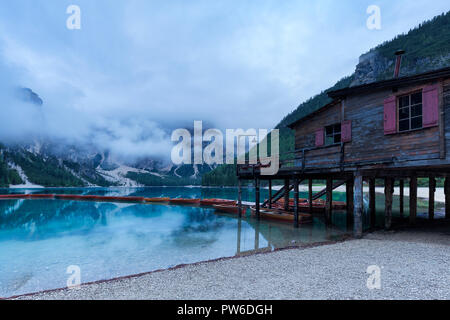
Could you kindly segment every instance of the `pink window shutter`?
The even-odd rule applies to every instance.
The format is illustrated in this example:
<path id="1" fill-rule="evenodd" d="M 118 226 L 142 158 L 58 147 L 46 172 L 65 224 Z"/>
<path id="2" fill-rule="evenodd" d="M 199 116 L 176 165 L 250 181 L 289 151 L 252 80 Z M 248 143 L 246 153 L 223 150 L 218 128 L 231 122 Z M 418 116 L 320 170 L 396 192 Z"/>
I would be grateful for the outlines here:
<path id="1" fill-rule="evenodd" d="M 343 121 L 341 125 L 341 141 L 344 142 L 350 142 L 352 139 L 352 122 L 350 121 Z"/>
<path id="2" fill-rule="evenodd" d="M 393 97 L 390 97 L 384 101 L 384 134 L 386 135 L 393 134 L 397 133 L 397 111 L 396 100 L 397 100 L 395 96 L 391 96 Z"/>
<path id="3" fill-rule="evenodd" d="M 424 88 L 423 91 L 423 127 L 432 127 L 438 125 L 439 103 L 439 98 L 438 93 L 439 95 L 438 86 L 436 85 L 432 85 Z"/>
<path id="4" fill-rule="evenodd" d="M 315 134 L 315 143 L 316 147 L 319 147 L 324 145 L 324 134 L 325 136 L 324 128 L 320 128 L 322 129 L 318 129 Z"/>

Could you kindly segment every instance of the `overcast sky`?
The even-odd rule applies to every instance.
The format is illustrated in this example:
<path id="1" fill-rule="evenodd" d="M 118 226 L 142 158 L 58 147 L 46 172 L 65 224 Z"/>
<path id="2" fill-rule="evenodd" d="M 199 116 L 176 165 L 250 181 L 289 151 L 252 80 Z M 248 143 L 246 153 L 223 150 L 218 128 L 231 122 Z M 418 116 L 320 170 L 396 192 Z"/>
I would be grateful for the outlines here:
<path id="1" fill-rule="evenodd" d="M 17 123 L 1 121 L 0 137 L 15 130 L 45 130 L 48 134 L 68 138 L 91 139 L 114 150 L 138 154 L 144 150 L 150 154 L 163 151 L 166 146 L 158 140 L 165 139 L 165 128 L 189 125 L 194 120 L 202 120 L 217 128 L 271 128 L 303 101 L 325 89 L 354 71 L 359 55 L 430 18 L 450 9 L 448 0 L 345 1 L 257 0 L 168 0 L 164 1 L 86 0 L 16 0 L 0 2 L 0 83 L 4 86 L 19 85 L 31 88 L 44 100 L 45 122 L 33 129 L 33 119 L 27 119 L 24 113 L 16 115 Z M 66 9 L 71 3 L 81 7 L 81 30 L 68 30 Z M 366 26 L 368 5 L 378 5 L 381 9 L 381 30 L 369 30 Z M 2 115 L 15 112 L 4 108 Z M 22 128 L 23 122 L 30 127 Z"/>

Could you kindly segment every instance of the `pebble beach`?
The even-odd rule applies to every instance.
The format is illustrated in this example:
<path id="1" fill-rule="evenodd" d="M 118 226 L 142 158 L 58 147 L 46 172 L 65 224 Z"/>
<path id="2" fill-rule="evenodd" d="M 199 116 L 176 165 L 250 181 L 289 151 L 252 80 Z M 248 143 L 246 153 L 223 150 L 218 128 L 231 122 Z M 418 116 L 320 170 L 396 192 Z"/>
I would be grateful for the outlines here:
<path id="1" fill-rule="evenodd" d="M 445 226 L 432 230 L 380 231 L 367 235 L 362 239 L 320 245 L 311 247 L 287 249 L 273 252 L 189 265 L 169 270 L 154 272 L 138 276 L 83 285 L 78 289 L 62 289 L 19 297 L 17 299 L 45 300 L 50 299 L 79 299 L 83 300 L 102 299 L 225 299 L 329 299 L 336 300 L 359 299 L 435 299 L 446 300 L 450 299 L 450 227 Z M 380 268 L 380 288 L 368 289 L 367 282 L 370 275 L 367 271 L 369 266 L 376 266 Z"/>

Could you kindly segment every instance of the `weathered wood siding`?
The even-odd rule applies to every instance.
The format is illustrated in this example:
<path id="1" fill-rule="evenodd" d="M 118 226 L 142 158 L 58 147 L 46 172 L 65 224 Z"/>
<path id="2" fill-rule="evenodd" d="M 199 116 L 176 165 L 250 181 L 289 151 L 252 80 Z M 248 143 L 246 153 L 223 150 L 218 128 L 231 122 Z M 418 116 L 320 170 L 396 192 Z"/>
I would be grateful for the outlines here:
<path id="1" fill-rule="evenodd" d="M 450 79 L 439 83 L 441 90 L 441 107 L 444 112 L 444 117 L 439 126 L 385 136 L 384 129 L 384 100 L 390 96 L 406 94 L 424 87 L 432 83 L 424 83 L 419 86 L 398 88 L 398 91 L 394 93 L 390 88 L 367 93 L 350 96 L 343 102 L 344 108 L 340 103 L 326 108 L 301 122 L 295 128 L 295 142 L 296 150 L 315 147 L 315 133 L 318 128 L 338 123 L 344 120 L 352 120 L 352 141 L 345 144 L 343 161 L 348 165 L 355 163 L 367 164 L 388 161 L 393 158 L 398 162 L 440 159 L 447 164 L 450 159 L 450 143 Z M 306 167 L 332 167 L 338 166 L 341 160 L 341 146 L 337 145 L 305 152 Z M 296 156 L 301 157 L 301 152 Z"/>
<path id="2" fill-rule="evenodd" d="M 341 104 L 339 103 L 335 105 L 328 107 L 322 111 L 318 112 L 306 120 L 306 125 L 302 121 L 295 129 L 295 142 L 296 150 L 315 147 L 315 136 L 317 129 L 330 125 L 336 124 L 341 122 Z M 334 165 L 340 161 L 340 146 L 334 146 L 328 146 L 305 152 L 305 163 L 307 167 L 325 167 Z M 300 152 L 296 157 L 303 157 Z"/>
<path id="3" fill-rule="evenodd" d="M 444 81 L 442 86 L 443 94 L 442 100 L 444 105 L 444 121 L 445 143 L 445 155 L 447 160 L 450 161 L 450 79 Z"/>
<path id="4" fill-rule="evenodd" d="M 347 98 L 345 102 L 345 120 L 351 120 L 353 126 L 352 131 L 353 137 L 352 142 L 345 145 L 345 162 L 358 162 L 381 161 L 388 160 L 394 158 L 398 161 L 407 161 L 430 159 L 435 159 L 440 157 L 440 146 L 439 127 L 432 127 L 409 132 L 398 133 L 390 135 L 384 135 L 384 100 L 390 96 L 406 94 L 417 90 L 429 84 L 425 84 L 422 86 L 399 88 L 398 92 L 393 93 L 392 90 L 383 90 L 371 93 L 352 96 Z"/>

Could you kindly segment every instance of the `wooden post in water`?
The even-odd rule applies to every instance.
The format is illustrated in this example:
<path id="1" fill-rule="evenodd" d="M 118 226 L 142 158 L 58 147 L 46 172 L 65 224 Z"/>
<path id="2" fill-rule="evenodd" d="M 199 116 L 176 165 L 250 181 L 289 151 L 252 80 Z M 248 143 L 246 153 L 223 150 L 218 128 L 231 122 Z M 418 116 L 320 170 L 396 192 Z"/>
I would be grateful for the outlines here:
<path id="1" fill-rule="evenodd" d="M 370 224 L 371 228 L 375 228 L 376 224 L 376 198 L 375 185 L 376 181 L 375 178 L 370 178 L 369 181 L 369 202 L 370 220 Z"/>
<path id="2" fill-rule="evenodd" d="M 269 179 L 269 200 L 268 205 L 270 210 L 272 207 L 272 181 L 273 180 Z"/>
<path id="3" fill-rule="evenodd" d="M 284 186 L 284 210 L 287 211 L 289 210 L 289 198 L 290 200 L 289 191 L 289 179 L 285 179 Z"/>
<path id="4" fill-rule="evenodd" d="M 242 224 L 242 220 L 240 219 L 238 219 L 237 237 L 237 255 L 239 255 L 241 251 L 241 240 Z"/>
<path id="5" fill-rule="evenodd" d="M 295 178 L 293 182 L 294 184 L 294 227 L 297 228 L 299 227 L 299 182 L 298 178 Z"/>
<path id="6" fill-rule="evenodd" d="M 256 213 L 258 220 L 260 217 L 260 180 L 257 178 L 255 178 L 255 203 Z"/>
<path id="7" fill-rule="evenodd" d="M 404 181 L 402 178 L 399 183 L 400 195 L 399 194 L 400 201 L 400 205 L 399 203 L 400 209 L 399 207 L 400 213 L 400 218 L 403 219 L 404 217 Z"/>
<path id="8" fill-rule="evenodd" d="M 242 217 L 242 183 L 241 179 L 238 179 L 238 207 L 239 217 Z"/>
<path id="9" fill-rule="evenodd" d="M 445 217 L 446 219 L 450 219 L 450 177 L 446 177 L 445 180 L 444 188 L 445 196 Z"/>
<path id="10" fill-rule="evenodd" d="M 413 175 L 410 179 L 410 214 L 409 218 L 410 224 L 414 225 L 416 223 L 417 209 L 417 176 Z"/>
<path id="11" fill-rule="evenodd" d="M 430 176 L 432 177 L 429 177 L 429 206 L 428 210 L 429 220 L 434 220 L 435 208 L 434 209 L 435 203 L 435 198 L 436 184 L 436 180 L 434 176 Z"/>
<path id="12" fill-rule="evenodd" d="M 362 220 L 364 207 L 363 196 L 363 175 L 357 174 L 354 179 L 354 216 L 353 233 L 355 238 L 361 238 L 363 233 L 363 227 Z"/>
<path id="13" fill-rule="evenodd" d="M 354 177 L 350 178 L 352 179 L 347 180 L 346 185 L 346 205 L 347 211 L 346 215 L 347 227 L 348 229 L 352 228 L 353 224 L 354 204 Z"/>
<path id="14" fill-rule="evenodd" d="M 312 207 L 313 189 L 312 191 L 313 180 L 310 178 L 308 181 L 308 196 L 309 212 L 310 214 L 314 213 L 312 211 Z"/>
<path id="15" fill-rule="evenodd" d="M 385 228 L 386 230 L 390 230 L 392 225 L 392 213 L 393 195 L 394 189 L 393 191 L 394 180 L 391 178 L 386 178 L 385 181 Z"/>
<path id="16" fill-rule="evenodd" d="M 328 177 L 326 181 L 326 207 L 325 211 L 326 219 L 326 224 L 329 225 L 331 224 L 332 220 L 332 185 L 333 181 L 331 177 Z"/>

